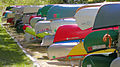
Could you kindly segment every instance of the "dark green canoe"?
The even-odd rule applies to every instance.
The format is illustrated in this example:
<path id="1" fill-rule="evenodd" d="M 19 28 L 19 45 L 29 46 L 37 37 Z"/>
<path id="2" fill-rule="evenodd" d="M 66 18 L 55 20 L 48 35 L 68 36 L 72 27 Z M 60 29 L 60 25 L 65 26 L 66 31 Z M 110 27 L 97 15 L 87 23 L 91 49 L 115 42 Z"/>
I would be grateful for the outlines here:
<path id="1" fill-rule="evenodd" d="M 104 49 L 104 47 L 107 48 L 109 44 L 109 40 L 106 42 L 103 41 L 103 36 L 108 33 L 111 37 L 112 38 L 112 42 L 113 42 L 117 41 L 118 37 L 118 30 L 102 30 L 100 31 L 96 31 L 89 34 L 88 34 L 84 40 L 84 46 L 87 52 L 90 52 L 102 49 Z"/>
<path id="2" fill-rule="evenodd" d="M 76 10 L 80 7 L 84 6 L 86 4 L 64 4 L 62 5 L 61 3 L 60 5 L 56 5 L 50 8 L 50 9 L 47 14 L 47 20 L 52 20 L 64 18 L 70 18 L 74 16 L 76 12 Z"/>
<path id="3" fill-rule="evenodd" d="M 37 15 L 41 15 L 41 17 L 46 17 L 47 15 L 48 10 L 54 5 L 47 5 L 45 6 L 44 7 L 39 9 L 37 13 Z"/>

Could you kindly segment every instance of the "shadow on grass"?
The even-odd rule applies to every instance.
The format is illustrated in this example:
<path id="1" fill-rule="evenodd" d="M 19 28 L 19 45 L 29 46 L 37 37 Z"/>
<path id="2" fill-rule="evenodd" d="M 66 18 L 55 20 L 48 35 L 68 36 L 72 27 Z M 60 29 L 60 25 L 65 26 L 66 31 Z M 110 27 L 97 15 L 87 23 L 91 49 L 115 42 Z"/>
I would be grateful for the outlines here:
<path id="1" fill-rule="evenodd" d="M 10 49 L 12 50 L 10 50 L 6 48 L 4 49 L 5 48 L 0 48 L 0 65 L 7 65 L 20 64 L 22 63 L 29 64 L 27 60 L 26 61 L 24 53 L 18 50 L 18 51 Z"/>

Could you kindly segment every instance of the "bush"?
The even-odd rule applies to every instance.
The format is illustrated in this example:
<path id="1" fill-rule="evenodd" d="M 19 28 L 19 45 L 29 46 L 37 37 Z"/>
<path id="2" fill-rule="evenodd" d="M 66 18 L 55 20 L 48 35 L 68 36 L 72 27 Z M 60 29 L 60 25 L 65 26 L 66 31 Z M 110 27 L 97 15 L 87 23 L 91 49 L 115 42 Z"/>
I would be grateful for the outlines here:
<path id="1" fill-rule="evenodd" d="M 63 0 L 49 0 L 48 2 L 51 4 L 59 4 L 63 3 Z"/>
<path id="2" fill-rule="evenodd" d="M 108 2 L 120 1 L 120 0 L 105 0 Z"/>

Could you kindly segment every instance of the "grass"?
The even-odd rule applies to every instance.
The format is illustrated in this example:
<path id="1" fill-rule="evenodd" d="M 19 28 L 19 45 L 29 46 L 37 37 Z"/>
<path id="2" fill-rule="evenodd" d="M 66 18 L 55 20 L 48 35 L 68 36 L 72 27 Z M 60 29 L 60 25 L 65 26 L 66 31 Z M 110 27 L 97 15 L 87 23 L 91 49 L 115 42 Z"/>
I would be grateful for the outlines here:
<path id="1" fill-rule="evenodd" d="M 32 61 L 24 54 L 15 41 L 12 39 L 11 38 L 7 33 L 4 28 L 1 27 L 1 24 L 0 26 L 0 67 L 32 67 L 33 65 L 32 66 Z"/>
<path id="2" fill-rule="evenodd" d="M 2 21 L 1 20 L 1 16 L 0 19 L 0 24 Z"/>

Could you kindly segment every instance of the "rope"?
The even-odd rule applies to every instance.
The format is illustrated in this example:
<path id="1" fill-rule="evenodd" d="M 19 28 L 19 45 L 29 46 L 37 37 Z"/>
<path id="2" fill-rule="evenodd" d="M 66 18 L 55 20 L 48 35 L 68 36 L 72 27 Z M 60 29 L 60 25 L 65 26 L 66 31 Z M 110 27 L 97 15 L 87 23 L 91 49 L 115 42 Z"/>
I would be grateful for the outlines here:
<path id="1" fill-rule="evenodd" d="M 109 37 L 109 48 L 111 48 L 112 40 L 111 36 L 107 33 L 107 34 L 104 35 L 103 40 L 105 43 Z"/>

